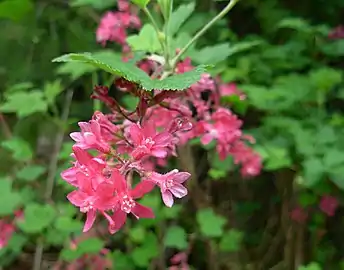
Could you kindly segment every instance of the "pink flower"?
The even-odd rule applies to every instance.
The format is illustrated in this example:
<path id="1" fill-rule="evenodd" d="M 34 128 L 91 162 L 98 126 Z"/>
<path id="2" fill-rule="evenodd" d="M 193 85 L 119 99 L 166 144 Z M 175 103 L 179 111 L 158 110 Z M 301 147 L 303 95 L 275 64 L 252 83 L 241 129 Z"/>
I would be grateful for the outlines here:
<path id="1" fill-rule="evenodd" d="M 230 145 L 235 141 L 242 136 L 242 132 L 241 132 L 240 128 L 242 124 L 242 121 L 238 119 L 236 115 L 232 114 L 229 110 L 223 108 L 219 108 L 211 117 L 212 123 L 203 123 L 206 132 L 201 138 L 201 142 L 205 145 L 209 144 L 212 140 L 216 139 L 218 142 L 218 144 Z M 223 155 L 222 156 L 223 159 Z"/>
<path id="2" fill-rule="evenodd" d="M 101 211 L 110 210 L 115 206 L 116 200 L 114 196 L 115 188 L 114 184 L 104 178 L 102 182 L 95 184 L 92 180 L 92 178 L 87 176 L 83 173 L 78 172 L 76 176 L 78 183 L 78 189 L 72 192 L 67 195 L 68 200 L 75 206 L 79 207 L 81 212 L 86 213 L 87 217 L 84 227 L 83 231 L 85 232 L 89 230 L 92 226 L 96 218 L 97 210 Z"/>
<path id="3" fill-rule="evenodd" d="M 290 214 L 291 219 L 301 224 L 304 224 L 306 221 L 308 217 L 308 213 L 302 208 L 298 206 L 293 209 Z"/>
<path id="4" fill-rule="evenodd" d="M 175 169 L 165 174 L 161 174 L 154 172 L 147 178 L 157 184 L 160 188 L 162 194 L 162 198 L 164 202 L 167 207 L 172 207 L 174 201 L 173 196 L 178 197 L 176 198 L 181 198 L 187 195 L 187 189 L 181 184 L 190 178 L 191 174 L 187 172 L 180 172 L 176 169 Z"/>
<path id="5" fill-rule="evenodd" d="M 141 22 L 138 16 L 129 12 L 130 10 L 126 7 L 124 3 L 120 3 L 120 9 L 124 12 L 108 12 L 103 16 L 101 20 L 98 28 L 96 32 L 97 41 L 105 45 L 106 41 L 112 41 L 121 45 L 125 45 L 127 36 L 126 29 L 130 27 L 133 28 L 138 28 L 141 26 Z"/>
<path id="6" fill-rule="evenodd" d="M 11 238 L 15 230 L 15 226 L 11 223 L 9 223 L 3 219 L 1 220 L 0 221 L 0 250 L 5 247 L 7 246 L 8 242 Z"/>
<path id="7" fill-rule="evenodd" d="M 339 204 L 337 199 L 335 197 L 328 195 L 326 195 L 321 198 L 321 200 L 319 206 L 321 210 L 322 211 L 329 216 L 334 216 L 337 208 L 338 208 Z"/>
<path id="8" fill-rule="evenodd" d="M 77 173 L 82 173 L 86 176 L 91 178 L 98 182 L 98 178 L 103 176 L 103 172 L 105 171 L 106 166 L 106 162 L 100 158 L 96 158 L 92 156 L 85 150 L 77 146 L 73 146 L 74 156 L 76 160 L 74 163 L 74 167 L 69 168 L 61 173 L 61 177 L 70 184 L 74 186 L 78 186 L 77 176 L 76 178 Z"/>
<path id="9" fill-rule="evenodd" d="M 114 213 L 111 217 L 108 213 L 103 213 L 108 220 L 110 225 L 108 230 L 112 233 L 116 232 L 125 224 L 128 213 L 132 213 L 137 219 L 142 218 L 154 218 L 154 214 L 152 210 L 136 202 L 135 199 L 141 198 L 142 196 L 151 191 L 154 187 L 154 183 L 149 181 L 142 181 L 133 189 L 129 189 L 129 188 L 125 179 L 119 172 L 115 170 L 112 174 L 111 179 L 115 186 L 116 194 L 116 203 L 113 209 Z"/>
<path id="10" fill-rule="evenodd" d="M 98 121 L 92 120 L 88 122 L 79 122 L 79 125 L 81 129 L 81 132 L 71 132 L 70 137 L 76 142 L 75 146 L 77 146 L 81 148 L 86 150 L 89 149 L 95 149 L 103 153 L 109 153 L 111 149 L 111 148 L 109 144 L 106 140 L 107 138 L 102 136 L 102 131 L 101 126 Z"/>
<path id="11" fill-rule="evenodd" d="M 220 84 L 219 89 L 221 97 L 222 96 L 228 96 L 235 95 L 239 96 L 240 100 L 244 100 L 246 99 L 246 95 L 237 88 L 236 84 L 232 83 L 222 83 L 224 84 Z"/>
<path id="12" fill-rule="evenodd" d="M 165 158 L 168 154 L 168 148 L 172 142 L 173 137 L 170 133 L 166 132 L 162 132 L 158 133 L 156 130 L 154 123 L 150 122 L 145 122 L 142 127 L 138 124 L 131 124 L 129 131 L 129 137 L 128 139 L 132 141 L 133 146 L 133 150 L 131 155 L 137 160 L 149 155 L 159 158 Z"/>
<path id="13" fill-rule="evenodd" d="M 344 39 L 344 25 L 340 25 L 335 28 L 328 34 L 328 38 L 331 39 L 335 40 L 338 39 Z"/>

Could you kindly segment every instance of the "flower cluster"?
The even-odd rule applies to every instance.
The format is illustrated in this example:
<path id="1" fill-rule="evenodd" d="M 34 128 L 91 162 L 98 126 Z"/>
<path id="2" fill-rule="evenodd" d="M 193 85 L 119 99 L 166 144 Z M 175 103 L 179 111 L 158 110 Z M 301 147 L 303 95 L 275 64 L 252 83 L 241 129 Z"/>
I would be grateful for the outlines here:
<path id="1" fill-rule="evenodd" d="M 334 40 L 340 39 L 344 39 L 344 25 L 340 25 L 330 31 L 328 35 L 328 38 Z"/>
<path id="2" fill-rule="evenodd" d="M 110 233 L 116 233 L 126 221 L 128 213 L 137 218 L 153 218 L 154 214 L 151 209 L 140 204 L 136 200 L 142 197 L 156 186 L 160 188 L 164 202 L 170 208 L 173 204 L 173 196 L 181 198 L 187 194 L 186 188 L 182 185 L 191 175 L 186 172 L 180 172 L 176 169 L 163 175 L 150 170 L 150 166 L 145 165 L 150 158 L 165 158 L 175 152 L 177 142 L 174 135 L 178 128 L 174 132 L 169 129 L 158 131 L 154 123 L 141 117 L 140 120 L 124 121 L 120 124 L 115 124 L 109 119 L 116 118 L 116 114 L 106 115 L 96 111 L 89 122 L 79 122 L 80 132 L 73 132 L 70 136 L 75 142 L 72 155 L 75 160 L 72 167 L 64 171 L 61 175 L 64 180 L 77 188 L 67 196 L 68 200 L 80 209 L 87 217 L 84 228 L 84 232 L 89 231 L 95 221 L 98 212 L 108 220 Z M 134 187 L 133 180 L 135 171 L 141 179 Z M 98 88 L 98 95 L 105 95 L 104 88 Z M 125 115 L 123 109 L 118 109 L 118 114 Z M 139 115 L 133 113 L 132 118 Z M 90 154 L 92 149 L 95 154 Z"/>
<path id="3" fill-rule="evenodd" d="M 23 216 L 23 214 L 22 210 L 18 210 L 14 212 L 14 217 L 7 217 L 0 219 L 0 250 L 8 245 L 8 243 L 12 237 L 16 230 L 16 221 L 21 219 Z"/>
<path id="4" fill-rule="evenodd" d="M 245 142 L 253 143 L 254 139 L 241 131 L 242 121 L 229 109 L 221 105 L 221 98 L 225 96 L 238 95 L 240 99 L 245 99 L 245 95 L 233 84 L 227 84 L 205 73 L 198 82 L 182 92 L 156 90 L 149 92 L 142 90 L 139 85 L 120 78 L 114 82 L 118 89 L 139 98 L 139 103 L 134 111 L 128 111 L 119 104 L 116 99 L 110 96 L 108 87 L 96 86 L 92 98 L 100 100 L 110 109 L 111 113 L 107 115 L 96 111 L 89 122 L 79 122 L 80 132 L 73 132 L 70 136 L 75 142 L 72 156 L 75 160 L 72 167 L 62 173 L 62 178 L 77 189 L 66 196 L 70 202 L 79 208 L 87 217 L 83 231 L 89 231 L 96 219 L 97 214 L 101 214 L 108 222 L 109 233 L 115 233 L 123 226 L 129 213 L 138 218 L 153 218 L 154 214 L 151 209 L 135 201 L 157 187 L 160 189 L 163 201 L 167 207 L 172 207 L 175 198 L 181 198 L 187 195 L 187 190 L 182 184 L 192 176 L 187 172 L 179 172 L 176 168 L 164 174 L 157 172 L 156 165 L 165 166 L 169 156 L 177 156 L 177 148 L 196 138 L 200 138 L 201 143 L 205 145 L 213 141 L 216 143 L 216 149 L 221 159 L 232 156 L 235 164 L 241 164 L 241 173 L 245 176 L 254 176 L 260 173 L 262 159 Z M 131 25 L 139 28 L 140 22 L 137 16 L 132 13 L 130 4 L 124 0 L 118 2 L 119 12 L 107 13 L 102 19 L 97 32 L 98 41 L 113 41 L 125 46 L 126 28 Z M 163 69 L 161 62 L 151 59 L 138 63 L 140 68 L 149 74 L 154 73 L 157 77 Z M 181 73 L 194 69 L 189 58 L 177 64 L 174 73 Z"/>
<path id="5" fill-rule="evenodd" d="M 128 28 L 132 28 L 137 29 L 141 27 L 141 23 L 140 19 L 135 12 L 131 11 L 134 9 L 127 1 L 123 0 L 118 0 L 118 11 L 114 12 L 107 12 L 102 18 L 96 32 L 97 41 L 105 45 L 107 41 L 111 41 L 117 43 L 127 49 L 126 43 L 127 31 Z"/>

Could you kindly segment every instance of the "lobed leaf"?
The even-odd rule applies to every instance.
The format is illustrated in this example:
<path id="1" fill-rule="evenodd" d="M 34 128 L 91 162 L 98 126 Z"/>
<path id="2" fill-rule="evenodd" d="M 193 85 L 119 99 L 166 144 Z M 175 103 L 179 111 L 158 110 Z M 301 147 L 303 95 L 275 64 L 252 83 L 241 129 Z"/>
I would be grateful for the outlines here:
<path id="1" fill-rule="evenodd" d="M 129 81 L 139 84 L 143 89 L 148 90 L 158 89 L 161 90 L 183 90 L 195 83 L 200 79 L 202 73 L 206 71 L 207 66 L 204 65 L 198 66 L 191 71 L 181 74 L 177 74 L 162 80 L 151 79 L 146 73 L 131 63 L 127 63 L 114 59 L 110 59 L 105 55 L 93 55 L 90 53 L 83 53 L 79 54 L 75 53 L 67 54 L 54 59 L 53 62 L 77 62 L 86 63 L 115 75 L 121 76 Z"/>

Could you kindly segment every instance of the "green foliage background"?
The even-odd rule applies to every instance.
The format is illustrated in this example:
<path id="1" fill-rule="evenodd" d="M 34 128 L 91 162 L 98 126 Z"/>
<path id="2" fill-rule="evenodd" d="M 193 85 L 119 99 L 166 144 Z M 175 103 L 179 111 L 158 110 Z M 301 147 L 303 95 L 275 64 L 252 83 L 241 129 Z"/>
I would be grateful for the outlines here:
<path id="1" fill-rule="evenodd" d="M 344 1 L 302 0 L 243 0 L 186 54 L 198 65 L 216 64 L 211 73 L 220 75 L 225 82 L 235 82 L 248 97 L 246 101 L 235 99 L 224 100 L 244 119 L 245 129 L 255 136 L 257 143 L 255 147 L 264 158 L 264 171 L 258 178 L 247 180 L 240 177 L 230 159 L 220 162 L 212 147 L 203 150 L 196 140 L 192 146 L 195 162 L 201 170 L 196 183 L 192 185 L 189 200 L 169 209 L 163 208 L 158 192 L 143 199 L 145 204 L 155 210 L 158 219 L 130 223 L 126 229 L 112 237 L 94 235 L 81 242 L 76 249 L 70 249 L 69 242 L 71 238 L 80 235 L 83 219 L 66 200 L 65 195 L 71 189 L 60 180 L 59 173 L 68 166 L 71 143 L 66 134 L 77 129 L 77 121 L 88 119 L 99 105 L 89 99 L 94 84 L 110 84 L 112 76 L 80 62 L 52 63 L 52 59 L 70 52 L 92 52 L 115 63 L 120 60 L 120 49 L 111 44 L 104 48 L 95 42 L 95 30 L 104 11 L 117 7 L 114 0 L 38 0 L 2 0 L 0 4 L 0 111 L 9 127 L 2 125 L 0 156 L 0 217 L 6 217 L 19 207 L 24 207 L 25 220 L 18 220 L 18 229 L 8 246 L 0 251 L 0 265 L 9 269 L 31 267 L 37 245 L 44 244 L 43 267 L 49 267 L 49 260 L 70 262 L 87 254 L 97 254 L 106 245 L 110 250 L 108 256 L 116 269 L 166 269 L 173 254 L 190 249 L 189 263 L 193 269 L 282 269 L 291 270 L 344 269 L 343 221 L 344 155 L 343 69 L 344 65 L 344 40 L 328 41 L 327 34 L 332 28 L 343 22 Z M 223 2 L 201 1 L 194 3 L 186 1 L 175 1 L 175 5 L 186 5 L 178 9 L 169 29 L 174 38 L 174 47 L 181 47 L 210 18 L 227 3 Z M 160 51 L 155 35 L 151 36 L 147 25 L 140 33 L 132 33 L 127 42 L 136 50 Z M 334 217 L 329 217 L 319 210 L 319 201 L 324 194 L 336 197 L 340 205 Z M 308 221 L 301 225 L 290 219 L 290 210 L 300 204 L 308 213 Z M 119 96 L 124 106 L 132 107 L 135 99 Z M 50 201 L 50 187 L 46 185 L 52 177 L 57 183 Z"/>

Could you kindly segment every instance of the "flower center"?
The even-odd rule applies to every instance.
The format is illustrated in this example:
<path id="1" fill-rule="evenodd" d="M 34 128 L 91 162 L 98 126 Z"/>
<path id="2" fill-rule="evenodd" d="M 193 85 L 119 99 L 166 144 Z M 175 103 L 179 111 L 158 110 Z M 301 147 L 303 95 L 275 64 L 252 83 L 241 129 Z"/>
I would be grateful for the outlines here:
<path id="1" fill-rule="evenodd" d="M 148 146 L 146 147 L 151 148 L 155 143 L 151 137 L 149 137 L 145 139 L 144 142 L 145 146 Z"/>
<path id="2" fill-rule="evenodd" d="M 127 213 L 130 213 L 131 211 L 135 206 L 135 202 L 132 198 L 127 195 L 125 195 L 122 197 L 121 206 L 121 210 Z"/>
<path id="3" fill-rule="evenodd" d="M 80 212 L 85 213 L 89 212 L 88 211 L 93 209 L 93 202 L 89 201 L 85 201 L 83 205 L 83 206 L 80 207 Z"/>
<path id="4" fill-rule="evenodd" d="M 172 179 L 167 179 L 164 183 L 164 187 L 165 189 L 169 189 L 173 187 L 174 185 L 174 183 Z"/>

